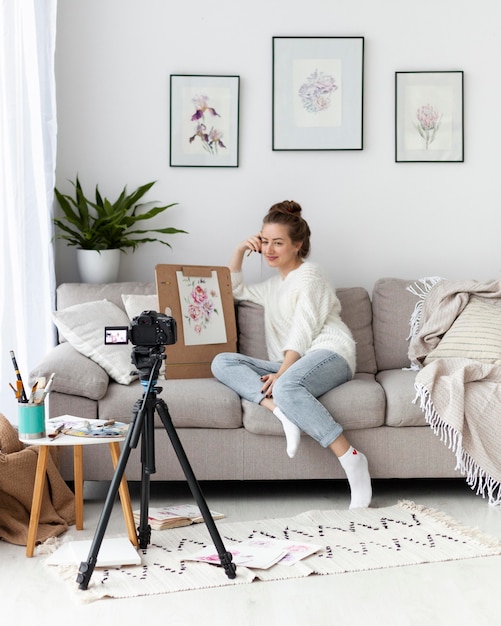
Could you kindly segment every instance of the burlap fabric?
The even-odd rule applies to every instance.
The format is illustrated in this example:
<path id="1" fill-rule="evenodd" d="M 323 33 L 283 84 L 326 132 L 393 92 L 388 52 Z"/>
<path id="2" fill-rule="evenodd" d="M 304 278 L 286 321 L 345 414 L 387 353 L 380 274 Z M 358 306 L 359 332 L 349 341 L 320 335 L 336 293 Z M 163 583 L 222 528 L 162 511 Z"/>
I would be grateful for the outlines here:
<path id="1" fill-rule="evenodd" d="M 26 545 L 38 454 L 38 446 L 26 446 L 19 441 L 17 431 L 4 416 L 0 413 L 0 539 L 19 545 Z M 50 537 L 55 537 L 67 530 L 69 525 L 75 524 L 74 495 L 62 478 L 57 468 L 54 456 L 58 449 L 53 449 L 48 456 L 47 467 L 47 479 L 44 490 L 36 542 L 41 543 Z"/>

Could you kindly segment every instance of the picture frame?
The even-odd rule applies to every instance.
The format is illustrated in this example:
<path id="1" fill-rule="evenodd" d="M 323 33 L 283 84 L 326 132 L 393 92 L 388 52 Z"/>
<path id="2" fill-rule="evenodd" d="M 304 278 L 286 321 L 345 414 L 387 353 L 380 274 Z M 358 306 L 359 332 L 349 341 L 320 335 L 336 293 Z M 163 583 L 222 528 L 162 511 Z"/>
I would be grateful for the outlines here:
<path id="1" fill-rule="evenodd" d="M 173 74 L 170 78 L 170 167 L 238 167 L 239 161 L 240 76 L 231 75 L 195 75 Z"/>
<path id="2" fill-rule="evenodd" d="M 411 71 L 395 73 L 395 162 L 464 162 L 464 80 L 463 71 L 455 70 L 451 71 Z"/>
<path id="3" fill-rule="evenodd" d="M 289 37 L 277 36 L 272 38 L 272 147 L 273 151 L 286 150 L 363 150 L 364 54 L 364 37 Z"/>

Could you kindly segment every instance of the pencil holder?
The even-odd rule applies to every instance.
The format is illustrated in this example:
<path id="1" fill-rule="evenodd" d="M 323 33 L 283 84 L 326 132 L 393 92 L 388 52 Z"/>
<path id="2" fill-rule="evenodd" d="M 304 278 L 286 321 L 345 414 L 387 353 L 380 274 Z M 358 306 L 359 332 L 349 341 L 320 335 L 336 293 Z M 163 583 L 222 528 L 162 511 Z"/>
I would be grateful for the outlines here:
<path id="1" fill-rule="evenodd" d="M 45 409 L 44 404 L 38 404 L 18 403 L 18 426 L 19 438 L 24 439 L 36 439 L 45 437 Z"/>

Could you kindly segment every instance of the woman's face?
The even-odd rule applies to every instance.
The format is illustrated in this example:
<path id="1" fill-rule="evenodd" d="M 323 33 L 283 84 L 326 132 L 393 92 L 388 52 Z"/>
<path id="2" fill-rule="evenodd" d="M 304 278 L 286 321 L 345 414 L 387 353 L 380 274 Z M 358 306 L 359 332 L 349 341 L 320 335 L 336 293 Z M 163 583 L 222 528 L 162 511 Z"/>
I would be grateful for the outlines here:
<path id="1" fill-rule="evenodd" d="M 289 236 L 287 226 L 280 224 L 264 224 L 261 233 L 261 251 L 268 264 L 272 267 L 277 268 L 282 276 L 284 277 L 291 271 L 299 266 L 302 262 L 298 254 L 302 244 L 300 243 L 293 243 Z"/>

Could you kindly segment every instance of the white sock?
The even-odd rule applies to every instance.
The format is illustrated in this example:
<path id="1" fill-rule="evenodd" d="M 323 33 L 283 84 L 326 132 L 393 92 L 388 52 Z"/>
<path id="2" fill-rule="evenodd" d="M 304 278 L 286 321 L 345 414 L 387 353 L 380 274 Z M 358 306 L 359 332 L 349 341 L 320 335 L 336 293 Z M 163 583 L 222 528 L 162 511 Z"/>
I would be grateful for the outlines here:
<path id="1" fill-rule="evenodd" d="M 372 491 L 370 475 L 368 469 L 368 462 L 366 456 L 351 446 L 345 454 L 338 458 L 347 476 L 351 492 L 351 500 L 350 509 L 369 507 L 372 496 Z"/>
<path id="2" fill-rule="evenodd" d="M 286 438 L 287 446 L 287 453 L 290 458 L 294 457 L 299 447 L 301 431 L 295 424 L 290 421 L 278 407 L 274 407 L 273 414 L 281 421 Z"/>

